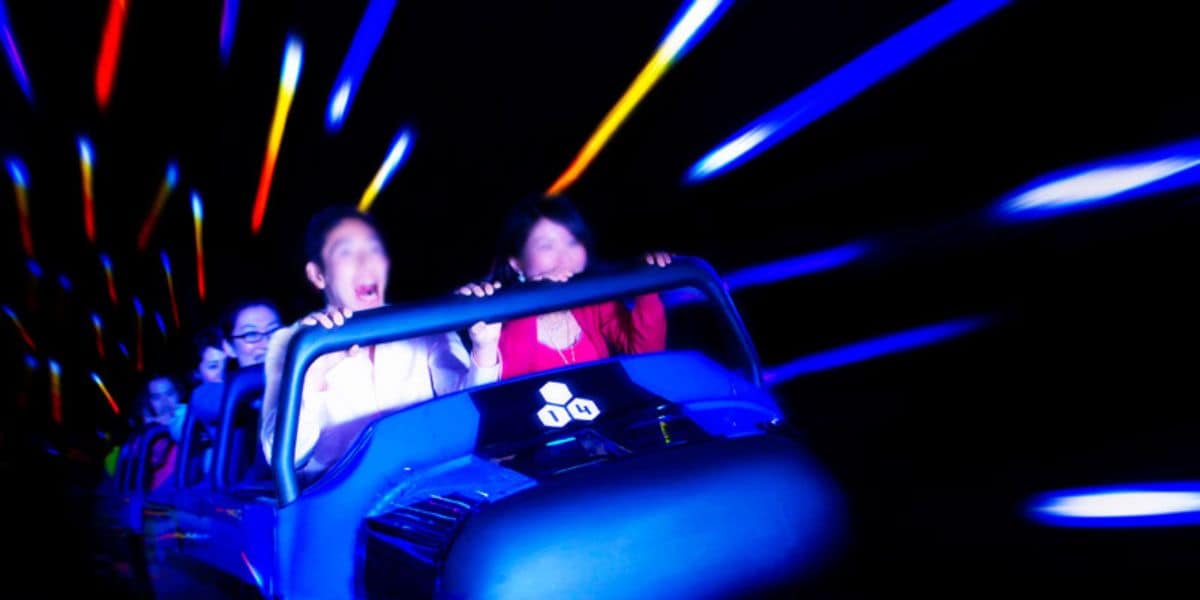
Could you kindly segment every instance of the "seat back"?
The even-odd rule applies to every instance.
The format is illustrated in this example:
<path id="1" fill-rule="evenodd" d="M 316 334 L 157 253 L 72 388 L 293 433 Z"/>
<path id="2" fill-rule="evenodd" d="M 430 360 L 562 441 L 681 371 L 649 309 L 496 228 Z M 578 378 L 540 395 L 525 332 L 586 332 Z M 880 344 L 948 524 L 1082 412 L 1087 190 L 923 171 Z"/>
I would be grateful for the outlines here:
<path id="1" fill-rule="evenodd" d="M 274 492 L 273 475 L 267 462 L 259 440 L 261 407 L 261 395 L 253 395 L 250 401 L 239 406 L 231 433 L 230 460 L 227 471 L 227 480 L 233 489 L 250 489 Z"/>
<path id="2" fill-rule="evenodd" d="M 208 476 L 212 464 L 215 442 L 214 428 L 213 424 L 204 422 L 191 407 L 184 425 L 180 453 L 180 486 L 188 488 L 211 482 Z"/>
<path id="3" fill-rule="evenodd" d="M 171 436 L 168 426 L 156 424 L 145 429 L 139 436 L 138 452 L 137 489 L 142 492 L 148 492 L 159 487 L 168 480 L 175 470 L 178 448 Z"/>
<path id="4" fill-rule="evenodd" d="M 214 484 L 217 489 L 229 491 L 249 487 L 273 490 L 271 473 L 264 456 L 259 441 L 261 402 L 265 384 L 264 368 L 260 365 L 238 370 L 227 378 L 221 406 L 217 451 L 214 469 Z"/>

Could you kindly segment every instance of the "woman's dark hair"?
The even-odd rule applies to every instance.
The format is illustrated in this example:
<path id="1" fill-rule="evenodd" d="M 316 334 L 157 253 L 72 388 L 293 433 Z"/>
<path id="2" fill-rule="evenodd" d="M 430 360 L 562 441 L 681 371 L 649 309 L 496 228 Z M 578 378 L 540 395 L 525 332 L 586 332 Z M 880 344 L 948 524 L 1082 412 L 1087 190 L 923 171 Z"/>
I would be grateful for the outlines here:
<path id="1" fill-rule="evenodd" d="M 509 257 L 520 257 L 533 226 L 543 217 L 567 228 L 591 255 L 593 248 L 593 238 L 590 230 L 580 212 L 566 196 L 549 196 L 535 195 L 524 198 L 511 209 L 504 219 L 492 268 L 491 280 L 506 283 L 516 282 L 519 276 L 509 263 Z"/>
<path id="2" fill-rule="evenodd" d="M 321 253 L 329 233 L 333 229 L 343 221 L 349 219 L 356 219 L 369 226 L 377 235 L 383 244 L 383 238 L 379 233 L 379 229 L 374 219 L 368 214 L 360 212 L 353 206 L 341 204 L 336 204 L 321 209 L 310 218 L 305 231 L 304 248 L 306 261 L 314 263 L 323 271 L 325 267 Z"/>
<path id="3" fill-rule="evenodd" d="M 236 301 L 225 310 L 220 319 L 220 331 L 224 336 L 224 340 L 233 343 L 233 331 L 235 327 L 238 316 L 244 309 L 254 306 L 263 306 L 272 310 L 277 316 L 281 318 L 281 314 L 276 304 L 272 300 L 261 297 L 249 298 Z M 197 351 L 202 351 L 204 347 L 199 347 Z"/>

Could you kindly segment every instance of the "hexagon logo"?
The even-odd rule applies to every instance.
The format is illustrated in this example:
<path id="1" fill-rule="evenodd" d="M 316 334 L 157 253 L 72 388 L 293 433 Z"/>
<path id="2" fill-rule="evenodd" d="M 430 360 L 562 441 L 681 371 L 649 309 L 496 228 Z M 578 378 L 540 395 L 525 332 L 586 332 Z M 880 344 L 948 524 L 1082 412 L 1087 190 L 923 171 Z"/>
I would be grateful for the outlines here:
<path id="1" fill-rule="evenodd" d="M 572 420 L 570 415 L 567 410 L 559 406 L 548 404 L 541 408 L 537 414 L 540 421 L 547 427 L 561 428 Z"/>
<path id="2" fill-rule="evenodd" d="M 601 409 L 594 401 L 581 397 L 575 398 L 569 388 L 563 383 L 550 381 L 544 384 L 539 390 L 540 395 L 547 403 L 537 413 L 538 419 L 547 427 L 559 428 L 563 427 L 573 420 L 586 421 L 594 421 L 601 413 Z"/>
<path id="3" fill-rule="evenodd" d="M 543 385 L 539 390 L 540 394 L 548 403 L 561 406 L 566 404 L 572 397 L 572 393 L 565 384 L 551 381 Z"/>
<path id="4" fill-rule="evenodd" d="M 566 407 L 567 411 L 573 419 L 585 421 L 591 421 L 600 415 L 600 410 L 596 404 L 591 400 L 583 398 L 575 398 L 569 402 Z"/>

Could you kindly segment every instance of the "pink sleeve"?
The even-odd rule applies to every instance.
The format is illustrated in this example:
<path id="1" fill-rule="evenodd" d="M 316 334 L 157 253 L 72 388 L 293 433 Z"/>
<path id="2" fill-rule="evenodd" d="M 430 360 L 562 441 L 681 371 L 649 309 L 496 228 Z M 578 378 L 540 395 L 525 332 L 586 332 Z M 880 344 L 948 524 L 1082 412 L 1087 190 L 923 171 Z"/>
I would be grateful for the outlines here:
<path id="1" fill-rule="evenodd" d="M 657 294 L 646 294 L 635 298 L 633 310 L 629 311 L 620 303 L 616 301 L 608 302 L 597 306 L 599 326 L 603 337 L 621 351 L 625 353 L 635 353 L 656 352 L 664 350 L 666 346 L 666 331 L 667 325 L 664 305 Z"/>

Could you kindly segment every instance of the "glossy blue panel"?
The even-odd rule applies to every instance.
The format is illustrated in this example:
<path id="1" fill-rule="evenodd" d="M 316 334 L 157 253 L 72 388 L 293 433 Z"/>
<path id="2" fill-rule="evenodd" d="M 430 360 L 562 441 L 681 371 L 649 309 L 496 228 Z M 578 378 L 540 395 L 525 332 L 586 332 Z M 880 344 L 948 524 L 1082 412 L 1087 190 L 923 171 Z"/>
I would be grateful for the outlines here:
<path id="1" fill-rule="evenodd" d="M 635 598 L 649 595 L 731 597 L 801 577 L 829 557 L 843 527 L 840 500 L 827 478 L 793 442 L 780 436 L 762 436 L 693 445 L 573 472 L 482 510 L 466 523 L 447 559 L 440 595 L 451 598 Z"/>
<path id="2" fill-rule="evenodd" d="M 373 508 L 414 476 L 441 463 L 472 454 L 480 417 L 467 393 L 460 393 L 414 406 L 377 421 L 365 431 L 343 461 L 309 488 L 303 491 L 297 500 L 281 510 L 278 536 L 280 575 L 278 591 L 289 598 L 349 598 L 355 595 L 355 546 L 363 521 Z"/>
<path id="3" fill-rule="evenodd" d="M 781 410 L 770 395 L 729 371 L 698 351 L 662 353 L 621 357 L 621 364 L 634 383 L 676 404 L 683 405 L 687 416 L 708 433 L 719 436 L 735 436 L 762 432 L 760 424 L 783 416 Z"/>

